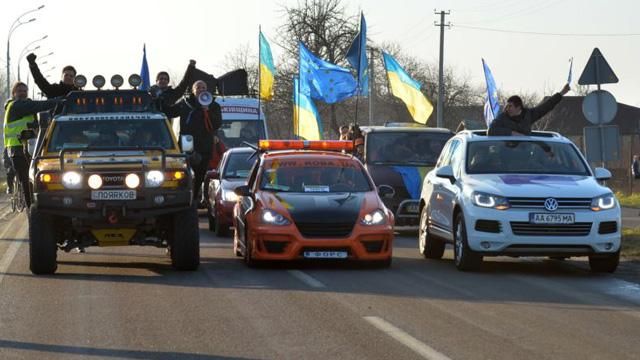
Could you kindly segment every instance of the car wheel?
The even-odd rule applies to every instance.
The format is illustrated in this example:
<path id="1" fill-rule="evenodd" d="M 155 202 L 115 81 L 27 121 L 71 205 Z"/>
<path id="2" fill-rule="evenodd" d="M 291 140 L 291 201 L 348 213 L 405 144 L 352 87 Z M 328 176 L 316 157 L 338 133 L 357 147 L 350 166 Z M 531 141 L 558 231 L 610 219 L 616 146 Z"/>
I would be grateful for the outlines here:
<path id="1" fill-rule="evenodd" d="M 223 225 L 221 225 L 218 217 L 214 217 L 214 230 L 216 235 L 220 237 L 227 237 L 229 234 L 229 226 Z"/>
<path id="2" fill-rule="evenodd" d="M 426 205 L 421 212 L 419 230 L 419 252 L 426 258 L 435 259 L 439 259 L 443 256 L 445 248 L 445 243 L 440 239 L 438 239 L 430 235 L 428 229 L 428 210 Z"/>
<path id="3" fill-rule="evenodd" d="M 55 239 L 55 230 L 51 215 L 41 213 L 34 205 L 30 208 L 29 217 L 29 246 L 30 268 L 32 273 L 37 275 L 54 274 L 57 268 L 57 245 Z"/>
<path id="4" fill-rule="evenodd" d="M 247 266 L 251 268 L 253 268 L 257 266 L 257 261 L 253 258 L 252 254 L 252 250 L 253 246 L 251 241 L 248 237 L 248 235 L 245 231 L 245 242 L 244 257 L 244 261 Z"/>
<path id="5" fill-rule="evenodd" d="M 172 237 L 170 246 L 172 265 L 176 270 L 191 271 L 197 270 L 200 263 L 199 230 L 198 221 L 197 204 L 194 203 L 192 207 L 186 210 L 177 213 L 173 216 Z"/>
<path id="6" fill-rule="evenodd" d="M 454 261 L 458 270 L 465 271 L 470 271 L 479 269 L 482 263 L 482 256 L 469 248 L 465 223 L 463 214 L 460 211 L 456 216 L 454 223 Z"/>
<path id="7" fill-rule="evenodd" d="M 605 256 L 589 256 L 589 264 L 592 272 L 608 273 L 612 273 L 616 270 L 619 263 L 620 255 L 620 251 L 613 254 Z"/>

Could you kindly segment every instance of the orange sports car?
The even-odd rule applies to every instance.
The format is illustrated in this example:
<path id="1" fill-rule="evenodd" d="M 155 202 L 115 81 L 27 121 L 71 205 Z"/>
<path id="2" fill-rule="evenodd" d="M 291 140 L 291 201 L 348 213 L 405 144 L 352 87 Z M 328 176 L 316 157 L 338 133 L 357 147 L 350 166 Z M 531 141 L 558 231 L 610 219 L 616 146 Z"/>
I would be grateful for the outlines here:
<path id="1" fill-rule="evenodd" d="M 238 187 L 235 191 L 239 197 L 234 209 L 234 250 L 237 256 L 243 256 L 247 265 L 252 266 L 261 261 L 276 260 L 333 259 L 364 261 L 387 267 L 391 264 L 394 220 L 393 214 L 384 205 L 372 180 L 360 161 L 349 153 L 354 148 L 351 141 L 308 141 L 296 140 L 284 141 L 260 140 L 258 150 L 258 159 L 248 179 L 248 185 Z"/>

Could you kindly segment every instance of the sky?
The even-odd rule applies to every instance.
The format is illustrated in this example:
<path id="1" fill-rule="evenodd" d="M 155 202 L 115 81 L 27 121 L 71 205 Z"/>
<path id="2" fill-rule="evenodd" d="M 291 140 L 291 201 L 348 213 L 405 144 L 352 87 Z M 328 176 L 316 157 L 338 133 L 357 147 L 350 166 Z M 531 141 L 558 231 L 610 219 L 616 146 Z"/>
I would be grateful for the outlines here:
<path id="1" fill-rule="evenodd" d="M 484 85 L 481 58 L 485 59 L 492 71 L 499 88 L 507 93 L 532 92 L 547 94 L 560 90 L 567 78 L 570 57 L 574 58 L 574 83 L 578 79 L 593 49 L 599 48 L 620 80 L 618 84 L 602 85 L 622 103 L 640 107 L 640 22 L 636 19 L 640 9 L 640 1 L 633 0 L 428 0 L 342 0 L 348 13 L 356 16 L 362 9 L 367 20 L 369 40 L 375 43 L 398 42 L 406 53 L 437 65 L 439 53 L 439 29 L 433 23 L 440 20 L 433 10 L 451 10 L 445 21 L 453 25 L 445 31 L 444 63 L 479 86 Z M 43 9 L 25 16 L 25 20 L 35 17 L 36 21 L 18 27 L 11 36 L 12 78 L 16 71 L 16 59 L 27 44 L 46 35 L 48 39 L 35 43 L 39 57 L 54 52 L 52 56 L 38 60 L 43 71 L 49 73 L 51 81 L 58 81 L 62 67 L 70 63 L 89 78 L 100 73 L 108 78 L 117 73 L 127 76 L 140 71 L 143 44 L 146 43 L 148 60 L 152 78 L 157 71 L 168 70 L 170 74 L 181 75 L 191 58 L 197 60 L 197 66 L 216 75 L 232 70 L 224 67 L 225 55 L 246 44 L 257 53 L 258 25 L 268 38 L 274 39 L 283 20 L 282 5 L 296 5 L 298 0 L 245 0 L 223 1 L 185 0 L 178 1 L 122 0 L 99 1 L 63 0 L 23 0 L 4 3 L 0 21 L 6 28 L 0 28 L 0 39 L 6 38 L 10 26 L 21 13 L 45 4 Z M 272 41 L 272 48 L 277 66 L 283 52 Z M 2 73 L 6 72 L 6 48 L 2 47 L 0 58 Z M 27 62 L 22 61 L 22 81 L 27 75 Z M 542 33 L 546 35 L 518 33 L 513 31 Z M 637 34 L 633 36 L 616 36 L 622 34 Z M 438 84 L 422 84 L 434 87 Z"/>

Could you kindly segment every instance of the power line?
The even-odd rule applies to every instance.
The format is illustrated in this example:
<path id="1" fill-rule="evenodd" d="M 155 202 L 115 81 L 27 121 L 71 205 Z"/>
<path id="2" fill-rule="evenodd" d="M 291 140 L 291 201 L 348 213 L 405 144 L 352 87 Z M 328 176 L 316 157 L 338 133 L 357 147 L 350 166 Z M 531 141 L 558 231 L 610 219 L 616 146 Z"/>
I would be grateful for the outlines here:
<path id="1" fill-rule="evenodd" d="M 619 37 L 640 36 L 640 33 L 601 33 L 603 34 L 593 33 L 589 34 L 585 33 L 556 33 L 536 32 L 522 31 L 502 29 L 490 28 L 456 24 L 450 25 L 460 28 L 476 30 L 485 31 L 508 33 L 531 35 L 554 36 L 579 37 Z"/>

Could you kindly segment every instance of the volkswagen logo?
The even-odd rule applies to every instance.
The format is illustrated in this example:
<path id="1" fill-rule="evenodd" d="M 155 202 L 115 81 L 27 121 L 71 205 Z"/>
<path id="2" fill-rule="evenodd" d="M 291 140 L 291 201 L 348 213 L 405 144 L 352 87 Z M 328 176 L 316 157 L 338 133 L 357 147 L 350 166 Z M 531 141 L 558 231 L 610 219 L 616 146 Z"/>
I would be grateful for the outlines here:
<path id="1" fill-rule="evenodd" d="M 558 206 L 558 202 L 556 199 L 552 198 L 549 198 L 545 200 L 544 204 L 544 208 L 548 211 L 553 211 L 557 210 Z"/>

